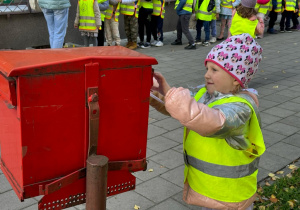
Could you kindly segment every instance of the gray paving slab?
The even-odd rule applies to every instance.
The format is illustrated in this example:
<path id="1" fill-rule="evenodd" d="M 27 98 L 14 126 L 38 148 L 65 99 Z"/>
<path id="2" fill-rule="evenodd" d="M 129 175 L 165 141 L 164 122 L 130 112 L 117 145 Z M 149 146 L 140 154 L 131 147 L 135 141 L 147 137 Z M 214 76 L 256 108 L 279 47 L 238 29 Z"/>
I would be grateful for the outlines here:
<path id="1" fill-rule="evenodd" d="M 279 142 L 273 145 L 268 148 L 268 152 L 272 153 L 272 154 L 291 160 L 289 161 L 297 160 L 295 159 L 299 158 L 300 150 L 300 148 L 296 146 L 292 145 L 283 142 Z"/>
<path id="2" fill-rule="evenodd" d="M 293 135 L 288 137 L 289 138 L 285 138 L 282 142 L 295 146 L 299 148 L 300 148 L 300 132 L 299 134 L 297 133 Z"/>
<path id="3" fill-rule="evenodd" d="M 157 152 L 161 152 L 169 149 L 174 147 L 180 144 L 174 141 L 169 139 L 162 136 L 158 136 L 148 140 L 147 144 L 148 148 L 149 148 Z"/>
<path id="4" fill-rule="evenodd" d="M 169 169 L 167 167 L 160 164 L 158 164 L 150 160 L 148 160 L 147 170 L 145 171 L 141 171 L 133 173 L 134 176 L 143 181 L 146 181 L 153 178 L 158 176 L 169 171 Z"/>
<path id="5" fill-rule="evenodd" d="M 287 159 L 272 153 L 267 150 L 261 157 L 259 165 L 259 167 L 272 172 L 275 172 L 279 170 L 284 167 L 290 163 L 291 163 L 291 160 L 289 159 Z"/>
<path id="6" fill-rule="evenodd" d="M 183 189 L 174 184 L 165 180 L 165 179 L 158 177 L 155 178 L 147 181 L 137 186 L 137 187 L 135 191 L 146 198 L 156 203 L 159 203 L 167 199 L 182 190 Z"/>
<path id="7" fill-rule="evenodd" d="M 288 125 L 283 123 L 276 122 L 272 124 L 265 127 L 264 128 L 264 129 L 275 132 L 276 133 L 284 135 L 289 136 L 299 131 L 300 130 L 296 127 Z"/>
<path id="8" fill-rule="evenodd" d="M 270 108 L 266 110 L 263 111 L 263 112 L 268 114 L 277 116 L 283 118 L 290 116 L 294 114 L 295 114 L 295 112 L 287 110 L 283 108 L 277 107 L 273 107 L 271 108 Z"/>
<path id="9" fill-rule="evenodd" d="M 164 201 L 149 209 L 150 210 L 164 210 L 168 209 L 173 210 L 189 210 L 189 208 L 187 208 L 187 207 L 172 199 L 168 199 Z"/>
<path id="10" fill-rule="evenodd" d="M 157 163 L 163 165 L 161 166 L 166 166 L 167 168 L 172 169 L 181 165 L 184 163 L 183 160 L 183 155 L 180 153 L 170 149 L 171 150 L 169 150 L 162 152 L 150 157 L 149 159 Z"/>

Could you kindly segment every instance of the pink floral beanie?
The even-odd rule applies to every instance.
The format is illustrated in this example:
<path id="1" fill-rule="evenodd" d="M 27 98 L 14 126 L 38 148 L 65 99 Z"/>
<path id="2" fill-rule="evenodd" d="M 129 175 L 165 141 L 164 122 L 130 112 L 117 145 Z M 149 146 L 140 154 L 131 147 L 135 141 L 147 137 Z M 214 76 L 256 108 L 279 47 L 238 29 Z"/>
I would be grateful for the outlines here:
<path id="1" fill-rule="evenodd" d="M 247 88 L 250 81 L 252 79 L 258 68 L 258 65 L 262 58 L 262 53 L 263 49 L 249 34 L 245 33 L 243 34 L 229 37 L 224 41 L 212 48 L 212 49 L 208 54 L 205 60 L 205 67 L 208 62 L 212 62 L 216 64 L 233 77 L 239 82 L 242 88 Z"/>

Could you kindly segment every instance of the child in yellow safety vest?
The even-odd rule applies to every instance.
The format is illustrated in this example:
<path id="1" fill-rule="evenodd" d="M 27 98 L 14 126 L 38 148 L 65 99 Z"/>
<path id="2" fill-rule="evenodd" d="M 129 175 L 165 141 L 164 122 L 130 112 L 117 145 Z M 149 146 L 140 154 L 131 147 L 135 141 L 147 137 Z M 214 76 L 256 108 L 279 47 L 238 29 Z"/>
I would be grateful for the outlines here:
<path id="1" fill-rule="evenodd" d="M 262 35 L 264 31 L 264 24 L 263 19 L 258 19 L 257 14 L 257 12 L 255 8 L 256 0 L 242 0 L 240 5 L 237 6 L 236 10 L 233 10 L 233 16 L 231 25 L 230 30 L 231 35 L 236 35 L 244 33 L 248 33 L 249 34 L 254 38 L 258 35 Z"/>
<path id="2" fill-rule="evenodd" d="M 115 46 L 120 46 L 121 42 L 119 30 L 119 22 L 118 22 L 120 11 L 120 5 L 119 1 L 113 0 L 109 0 L 109 7 L 105 12 L 105 33 L 106 41 L 108 46 L 111 46 L 113 41 L 115 42 Z"/>
<path id="3" fill-rule="evenodd" d="M 291 28 L 290 27 L 290 21 L 294 12 L 295 12 L 296 4 L 296 0 L 282 0 L 282 11 L 280 23 L 280 31 L 281 33 L 288 32 L 292 32 Z"/>
<path id="4" fill-rule="evenodd" d="M 189 204 L 201 206 L 202 210 L 213 209 L 224 209 L 247 210 L 253 209 L 253 203 L 256 199 L 258 166 L 260 157 L 265 152 L 265 146 L 262 134 L 258 106 L 257 92 L 252 89 L 247 89 L 249 83 L 258 69 L 258 65 L 262 57 L 262 47 L 248 34 L 242 34 L 227 38 L 226 40 L 212 48 L 205 60 L 205 66 L 207 70 L 205 74 L 205 85 L 197 86 L 201 88 L 193 97 L 189 89 L 170 87 L 161 73 L 154 73 L 152 92 L 156 97 L 150 98 L 150 105 L 163 114 L 169 115 L 180 122 L 184 126 L 183 149 L 185 166 L 184 173 L 184 179 L 183 200 Z"/>
<path id="5" fill-rule="evenodd" d="M 257 2 L 255 6 L 255 8 L 258 12 L 256 16 L 258 17 L 259 22 L 264 23 L 264 20 L 265 16 L 267 13 L 270 7 L 271 1 L 269 0 L 257 0 Z M 258 35 L 257 34 L 257 38 L 263 38 L 263 33 L 262 33 Z"/>
<path id="6" fill-rule="evenodd" d="M 298 19 L 300 12 L 299 13 L 300 1 L 298 0 L 296 0 L 296 4 L 295 11 L 292 16 L 293 27 L 292 25 L 291 30 L 296 30 L 294 31 L 299 30 L 300 30 L 300 27 Z"/>
<path id="7" fill-rule="evenodd" d="M 277 20 L 278 13 L 280 13 L 282 9 L 282 0 L 272 0 L 271 3 L 271 9 L 269 13 L 269 19 L 270 17 L 267 31 L 270 34 L 277 34 L 278 32 L 274 28 L 275 23 Z"/>
<path id="8" fill-rule="evenodd" d="M 77 28 L 79 27 L 79 31 L 81 32 L 81 36 L 83 36 L 84 42 L 84 46 L 89 46 L 90 42 L 94 46 L 98 46 L 97 39 L 98 35 L 98 31 L 101 27 L 101 16 L 97 0 L 79 0 L 78 3 L 76 17 L 74 23 L 74 27 Z"/>
<path id="9" fill-rule="evenodd" d="M 231 24 L 232 13 L 232 9 L 236 7 L 236 6 L 240 4 L 241 0 L 221 0 L 221 5 L 220 3 L 221 9 L 220 7 L 220 12 L 219 16 L 221 20 L 221 25 L 220 34 L 217 38 L 217 40 L 223 40 L 224 38 L 224 34 L 226 25 L 227 23 L 228 30 L 227 37 L 230 37 L 230 31 L 229 31 Z"/>

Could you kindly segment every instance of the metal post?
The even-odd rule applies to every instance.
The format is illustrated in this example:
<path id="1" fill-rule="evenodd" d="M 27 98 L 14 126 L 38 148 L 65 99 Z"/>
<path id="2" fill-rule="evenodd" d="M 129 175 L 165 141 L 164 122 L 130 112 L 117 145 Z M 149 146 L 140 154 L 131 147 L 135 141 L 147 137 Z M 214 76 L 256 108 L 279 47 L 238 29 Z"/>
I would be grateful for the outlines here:
<path id="1" fill-rule="evenodd" d="M 108 160 L 109 159 L 105 156 L 99 155 L 91 155 L 87 160 L 86 182 L 86 210 L 106 210 L 107 185 Z"/>

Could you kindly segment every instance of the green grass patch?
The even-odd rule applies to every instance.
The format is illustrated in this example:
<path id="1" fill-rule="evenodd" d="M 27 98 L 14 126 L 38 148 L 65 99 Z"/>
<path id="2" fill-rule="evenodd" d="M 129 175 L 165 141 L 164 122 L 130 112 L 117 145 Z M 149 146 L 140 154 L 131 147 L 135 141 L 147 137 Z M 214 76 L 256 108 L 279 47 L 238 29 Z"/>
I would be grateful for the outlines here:
<path id="1" fill-rule="evenodd" d="M 272 177 L 274 181 L 271 185 L 266 181 L 266 185 L 258 188 L 258 197 L 254 204 L 254 209 L 265 210 L 283 210 L 296 209 L 300 209 L 300 168 L 293 170 L 287 175 L 280 178 L 276 176 Z"/>

